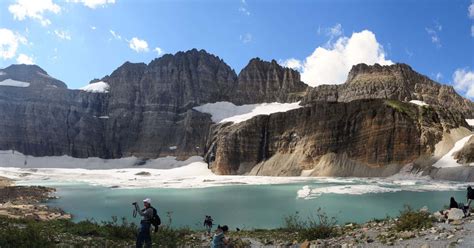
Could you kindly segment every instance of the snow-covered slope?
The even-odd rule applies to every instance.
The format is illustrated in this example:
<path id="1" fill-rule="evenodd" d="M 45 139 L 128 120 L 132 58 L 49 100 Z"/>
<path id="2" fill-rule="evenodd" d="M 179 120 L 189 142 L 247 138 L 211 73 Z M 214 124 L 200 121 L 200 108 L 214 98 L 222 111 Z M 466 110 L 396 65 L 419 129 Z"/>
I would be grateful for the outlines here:
<path id="1" fill-rule="evenodd" d="M 268 115 L 274 113 L 280 112 L 284 112 L 302 107 L 299 102 L 289 103 L 276 103 L 278 102 L 270 103 L 253 104 L 237 106 L 232 103 L 228 102 L 217 102 L 215 103 L 210 103 L 199 106 L 193 108 L 200 112 L 211 114 L 212 116 L 211 118 L 213 122 L 218 123 L 231 122 L 235 123 L 239 123 L 247 120 L 258 115 Z"/>
<path id="2" fill-rule="evenodd" d="M 469 140 L 473 135 L 469 135 L 465 137 L 456 142 L 453 148 L 446 154 L 433 165 L 435 167 L 440 168 L 455 167 L 462 166 L 461 164 L 457 163 L 457 162 L 454 158 L 454 154 L 463 148 L 464 146 Z"/>
<path id="3" fill-rule="evenodd" d="M 98 93 L 108 93 L 110 87 L 108 83 L 101 81 L 98 82 L 89 84 L 88 85 L 81 88 L 79 89 L 81 90 L 89 92 Z"/>
<path id="4" fill-rule="evenodd" d="M 30 83 L 21 81 L 19 81 L 11 79 L 6 79 L 0 82 L 0 86 L 4 86 L 21 87 L 29 87 L 30 85 Z"/>
<path id="5" fill-rule="evenodd" d="M 466 121 L 470 126 L 474 126 L 474 119 L 466 119 Z"/>
<path id="6" fill-rule="evenodd" d="M 428 104 L 423 101 L 417 100 L 413 100 L 409 101 L 410 103 L 420 106 L 428 106 Z"/>

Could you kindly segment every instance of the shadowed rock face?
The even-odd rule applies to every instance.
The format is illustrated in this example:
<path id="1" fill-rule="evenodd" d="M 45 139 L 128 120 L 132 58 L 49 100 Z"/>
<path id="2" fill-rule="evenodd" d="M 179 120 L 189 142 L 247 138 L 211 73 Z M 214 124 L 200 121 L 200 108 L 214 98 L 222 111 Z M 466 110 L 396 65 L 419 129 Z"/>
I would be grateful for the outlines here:
<path id="1" fill-rule="evenodd" d="M 452 86 L 442 85 L 412 70 L 411 67 L 405 64 L 398 64 L 387 66 L 381 66 L 377 64 L 373 66 L 369 66 L 365 64 L 358 64 L 352 68 L 345 83 L 341 85 L 325 85 L 308 89 L 303 102 L 307 103 L 317 101 L 331 101 L 348 102 L 359 99 L 391 99 L 403 101 L 420 100 L 432 105 L 438 105 L 453 110 L 457 110 L 464 114 L 466 118 L 474 118 L 474 103 L 464 98 L 457 94 Z"/>
<path id="2" fill-rule="evenodd" d="M 249 64 L 240 72 L 237 83 L 235 96 L 232 101 L 238 104 L 269 102 L 293 102 L 299 100 L 304 93 L 307 87 L 300 79 L 299 73 L 293 69 L 281 67 L 275 60 L 268 62 L 263 61 L 258 58 L 250 60 Z"/>
<path id="3" fill-rule="evenodd" d="M 248 67 L 254 69 L 245 75 L 261 75 L 254 79 L 249 76 L 244 77 L 241 83 L 233 70 L 221 59 L 202 50 L 192 50 L 162 57 L 152 61 L 148 64 L 127 62 L 115 70 L 112 74 L 101 79 L 110 85 L 109 93 L 93 93 L 76 90 L 68 90 L 64 83 L 51 77 L 38 66 L 14 65 L 0 71 L 0 81 L 8 78 L 31 83 L 29 87 L 21 87 L 0 86 L 0 150 L 17 150 L 28 155 L 43 156 L 67 154 L 76 157 L 90 157 L 115 158 L 134 155 L 139 157 L 152 158 L 169 155 L 185 158 L 189 156 L 203 153 L 211 122 L 209 115 L 192 110 L 193 107 L 210 102 L 229 101 L 236 103 L 253 103 L 261 101 L 275 101 L 285 99 L 284 95 L 288 93 L 304 91 L 305 85 L 300 82 L 298 73 L 281 67 L 275 62 L 270 63 L 259 60 L 252 61 Z M 254 93 L 254 88 L 263 90 Z M 251 93 L 247 95 L 246 86 Z"/>
<path id="4" fill-rule="evenodd" d="M 433 153 L 435 144 L 440 141 L 444 130 L 457 127 L 461 124 L 465 126 L 462 115 L 453 113 L 439 107 L 421 107 L 397 101 L 371 100 L 356 100 L 349 103 L 325 102 L 318 102 L 296 110 L 264 116 L 259 116 L 245 122 L 233 125 L 226 124 L 218 127 L 212 145 L 216 152 L 216 158 L 212 168 L 218 174 L 244 174 L 298 176 L 304 170 L 318 169 L 311 175 L 328 176 L 379 176 L 397 173 L 400 167 L 386 171 L 359 173 L 354 169 L 381 168 L 391 165 L 403 165 L 415 162 L 420 157 L 429 156 Z M 341 167 L 341 171 L 335 170 L 321 170 L 326 166 Z M 345 167 L 353 172 L 348 173 Z"/>

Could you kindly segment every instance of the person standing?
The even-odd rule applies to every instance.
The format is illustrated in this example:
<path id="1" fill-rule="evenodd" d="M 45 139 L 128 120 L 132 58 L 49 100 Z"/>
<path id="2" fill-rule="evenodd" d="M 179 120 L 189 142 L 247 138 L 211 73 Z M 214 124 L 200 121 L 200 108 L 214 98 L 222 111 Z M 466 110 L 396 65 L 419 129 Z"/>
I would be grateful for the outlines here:
<path id="1" fill-rule="evenodd" d="M 204 221 L 204 224 L 203 225 L 205 226 L 207 234 L 208 235 L 210 236 L 212 227 L 213 225 L 213 220 L 211 216 L 207 216 L 207 214 Z"/>
<path id="2" fill-rule="evenodd" d="M 151 198 L 147 198 L 143 200 L 144 207 L 145 208 L 140 210 L 137 203 L 134 204 L 135 208 L 135 210 L 141 217 L 142 215 L 142 219 L 140 222 L 140 226 L 137 237 L 136 243 L 136 247 L 138 248 L 142 248 L 144 242 L 145 244 L 145 248 L 151 248 L 152 244 L 150 231 L 151 225 L 151 221 L 153 217 L 154 214 L 153 209 L 151 205 Z"/>
<path id="3" fill-rule="evenodd" d="M 473 199 L 474 201 L 474 191 L 471 186 L 468 186 L 467 189 L 467 209 L 469 210 L 471 202 L 472 202 Z"/>

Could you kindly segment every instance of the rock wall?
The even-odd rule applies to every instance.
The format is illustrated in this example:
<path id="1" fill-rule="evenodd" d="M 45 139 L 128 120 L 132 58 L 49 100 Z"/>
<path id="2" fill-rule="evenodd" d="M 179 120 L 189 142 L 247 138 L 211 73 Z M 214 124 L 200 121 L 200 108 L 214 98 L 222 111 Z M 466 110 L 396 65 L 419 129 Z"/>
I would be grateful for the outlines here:
<path id="1" fill-rule="evenodd" d="M 395 174 L 403 165 L 415 162 L 421 157 L 431 155 L 442 136 L 444 130 L 466 124 L 462 122 L 462 115 L 453 113 L 439 107 L 422 107 L 397 101 L 375 100 L 356 100 L 349 103 L 327 102 L 317 102 L 296 110 L 264 116 L 258 116 L 248 121 L 237 124 L 216 126 L 212 143 L 207 145 L 216 151 L 216 158 L 211 168 L 218 174 L 242 174 L 284 176 L 299 176 L 305 170 L 312 170 L 309 175 L 328 176 L 377 176 Z"/>

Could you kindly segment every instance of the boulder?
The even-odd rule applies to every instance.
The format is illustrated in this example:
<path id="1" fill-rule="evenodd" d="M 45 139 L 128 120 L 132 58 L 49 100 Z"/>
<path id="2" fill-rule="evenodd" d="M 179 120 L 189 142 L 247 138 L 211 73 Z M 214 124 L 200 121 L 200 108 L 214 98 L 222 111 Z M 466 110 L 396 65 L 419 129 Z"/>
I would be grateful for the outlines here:
<path id="1" fill-rule="evenodd" d="M 453 208 L 449 210 L 448 215 L 448 220 L 462 220 L 460 219 L 464 218 L 464 213 L 461 209 L 455 208 Z"/>

